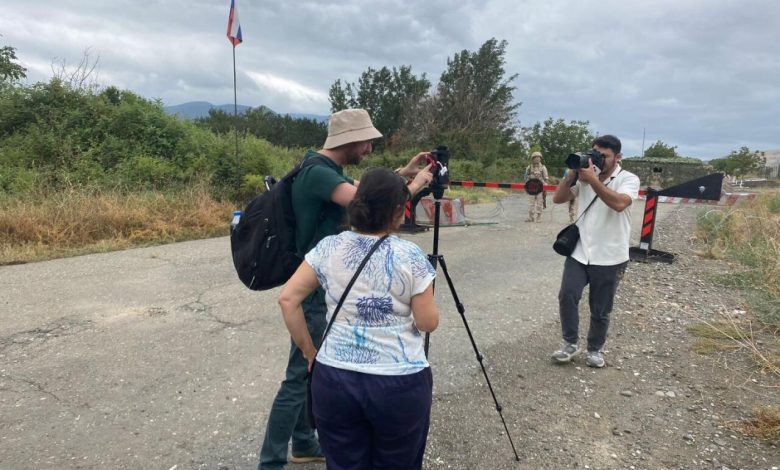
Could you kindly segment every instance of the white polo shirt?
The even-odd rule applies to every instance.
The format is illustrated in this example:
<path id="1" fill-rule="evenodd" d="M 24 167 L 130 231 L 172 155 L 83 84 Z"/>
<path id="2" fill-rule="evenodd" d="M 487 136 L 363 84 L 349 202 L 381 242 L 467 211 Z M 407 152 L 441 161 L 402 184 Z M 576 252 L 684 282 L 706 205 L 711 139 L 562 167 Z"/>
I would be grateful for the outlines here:
<path id="1" fill-rule="evenodd" d="M 577 223 L 580 233 L 580 240 L 571 256 L 580 263 L 604 266 L 610 266 L 619 264 L 629 260 L 629 252 L 631 209 L 633 201 L 638 197 L 640 182 L 638 177 L 616 165 L 611 175 L 603 183 L 610 189 L 619 193 L 628 195 L 632 199 L 632 204 L 619 213 L 608 206 L 600 199 L 596 200 Z M 579 181 L 571 190 L 579 197 L 578 210 L 579 217 L 597 195 L 590 185 Z"/>

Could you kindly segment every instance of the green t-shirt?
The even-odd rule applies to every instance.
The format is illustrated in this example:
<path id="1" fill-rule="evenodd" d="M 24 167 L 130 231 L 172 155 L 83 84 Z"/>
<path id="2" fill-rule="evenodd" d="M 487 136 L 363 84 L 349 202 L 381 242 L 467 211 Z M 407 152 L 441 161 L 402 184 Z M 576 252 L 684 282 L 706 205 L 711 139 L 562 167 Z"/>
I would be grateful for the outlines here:
<path id="1" fill-rule="evenodd" d="M 338 185 L 345 182 L 352 184 L 353 180 L 343 174 L 343 168 L 328 158 L 310 149 L 303 159 L 316 158 L 325 163 L 306 167 L 297 175 L 292 188 L 292 204 L 296 220 L 296 248 L 303 256 L 322 239 L 327 236 L 336 234 L 346 229 L 346 209 L 331 201 L 332 194 Z"/>

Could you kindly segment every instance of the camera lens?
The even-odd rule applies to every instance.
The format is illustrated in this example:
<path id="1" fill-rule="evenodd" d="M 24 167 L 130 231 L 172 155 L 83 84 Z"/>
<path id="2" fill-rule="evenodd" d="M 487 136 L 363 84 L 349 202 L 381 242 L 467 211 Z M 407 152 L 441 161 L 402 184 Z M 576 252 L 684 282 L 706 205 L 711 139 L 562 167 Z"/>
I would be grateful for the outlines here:
<path id="1" fill-rule="evenodd" d="M 575 170 L 582 168 L 586 168 L 589 166 L 588 155 L 581 155 L 576 153 L 572 153 L 567 157 L 565 161 L 565 165 L 569 168 Z"/>

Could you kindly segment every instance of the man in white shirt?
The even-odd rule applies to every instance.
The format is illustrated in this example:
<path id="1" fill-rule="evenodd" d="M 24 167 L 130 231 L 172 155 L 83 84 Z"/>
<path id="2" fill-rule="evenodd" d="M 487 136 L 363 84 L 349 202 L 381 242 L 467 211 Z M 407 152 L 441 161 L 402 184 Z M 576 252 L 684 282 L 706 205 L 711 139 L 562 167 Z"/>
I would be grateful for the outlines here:
<path id="1" fill-rule="evenodd" d="M 578 305 L 585 286 L 590 285 L 589 303 L 591 320 L 587 338 L 587 366 L 599 368 L 604 367 L 603 347 L 606 340 L 610 314 L 615 294 L 629 259 L 630 213 L 632 202 L 638 195 L 640 182 L 637 176 L 621 168 L 618 162 L 622 159 L 620 139 L 611 135 L 605 135 L 594 140 L 591 148 L 602 155 L 601 169 L 595 166 L 591 157 L 589 166 L 568 173 L 560 183 L 553 196 L 553 202 L 560 204 L 580 196 L 578 224 L 580 239 L 572 255 L 566 258 L 559 295 L 559 309 L 562 331 L 561 348 L 551 355 L 556 362 L 569 362 L 580 350 L 578 346 L 579 324 Z M 576 174 L 579 180 L 574 184 Z"/>

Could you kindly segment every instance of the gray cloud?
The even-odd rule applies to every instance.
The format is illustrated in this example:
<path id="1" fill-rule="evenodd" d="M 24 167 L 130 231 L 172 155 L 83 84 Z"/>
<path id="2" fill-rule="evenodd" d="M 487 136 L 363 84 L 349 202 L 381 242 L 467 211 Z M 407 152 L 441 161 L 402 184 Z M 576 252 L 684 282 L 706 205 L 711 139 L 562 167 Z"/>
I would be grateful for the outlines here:
<path id="1" fill-rule="evenodd" d="M 643 1 L 479 0 L 463 1 L 365 0 L 268 2 L 257 0 L 237 0 L 245 42 L 236 48 L 239 102 L 255 106 L 263 104 L 282 112 L 328 113 L 327 90 L 337 78 L 353 81 L 368 67 L 411 65 L 415 74 L 425 73 L 434 83 L 446 66 L 446 58 L 463 49 L 475 50 L 490 37 L 508 40 L 506 71 L 514 75 L 521 125 L 530 125 L 547 117 L 588 120 L 594 132 L 616 134 L 624 140 L 626 155 L 640 154 L 644 129 L 647 146 L 659 139 L 677 147 L 682 154 L 707 158 L 722 156 L 744 144 L 754 149 L 780 148 L 780 123 L 774 110 L 780 96 L 780 3 L 769 0 L 742 2 L 731 0 Z M 109 0 L 102 2 L 37 0 L 5 6 L 0 22 L 1 42 L 15 47 L 31 81 L 48 80 L 55 57 L 76 65 L 87 47 L 92 58 L 99 58 L 99 80 L 172 104 L 198 99 L 225 104 L 233 101 L 232 49 L 225 36 L 229 1 L 181 0 Z"/>

